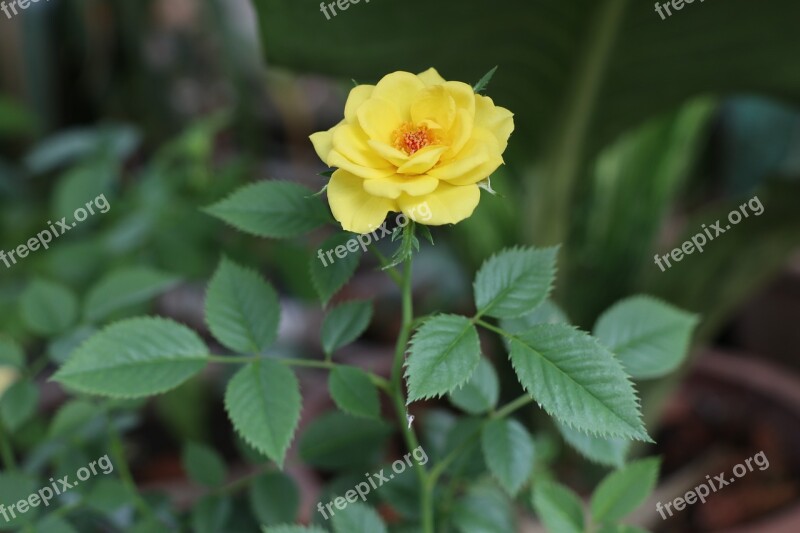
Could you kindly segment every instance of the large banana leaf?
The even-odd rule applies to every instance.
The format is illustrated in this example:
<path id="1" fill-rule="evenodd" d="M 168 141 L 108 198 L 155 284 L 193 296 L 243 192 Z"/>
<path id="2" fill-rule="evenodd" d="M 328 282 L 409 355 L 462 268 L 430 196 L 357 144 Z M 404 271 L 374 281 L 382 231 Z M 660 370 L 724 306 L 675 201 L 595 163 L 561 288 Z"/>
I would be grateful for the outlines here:
<path id="1" fill-rule="evenodd" d="M 655 12 L 653 2 L 626 0 L 507 0 L 500 2 L 457 0 L 362 0 L 328 20 L 315 1 L 253 0 L 258 13 L 265 54 L 270 63 L 370 82 L 395 69 L 418 71 L 434 65 L 447 77 L 471 82 L 497 63 L 501 67 L 489 90 L 497 102 L 515 111 L 518 128 L 510 149 L 517 155 L 532 155 L 536 166 L 523 197 L 529 240 L 541 243 L 561 242 L 568 236 L 570 206 L 581 188 L 579 180 L 588 175 L 585 164 L 599 148 L 628 128 L 697 94 L 727 94 L 749 91 L 797 102 L 800 97 L 800 72 L 795 63 L 800 54 L 800 35 L 795 28 L 800 16 L 800 4 L 795 0 L 731 0 L 688 3 L 664 20 Z"/>

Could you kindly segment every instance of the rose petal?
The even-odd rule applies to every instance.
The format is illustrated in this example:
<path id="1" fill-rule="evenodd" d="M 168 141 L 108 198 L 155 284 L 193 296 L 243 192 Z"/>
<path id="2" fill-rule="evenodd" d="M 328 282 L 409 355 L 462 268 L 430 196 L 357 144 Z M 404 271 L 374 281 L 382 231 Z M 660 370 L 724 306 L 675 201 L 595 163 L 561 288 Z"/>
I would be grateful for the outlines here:
<path id="1" fill-rule="evenodd" d="M 440 183 L 436 178 L 424 175 L 409 177 L 396 175 L 388 177 L 366 180 L 363 183 L 363 187 L 366 192 L 373 195 L 391 199 L 396 199 L 402 194 L 406 194 L 410 196 L 420 196 L 428 194 L 434 191 Z"/>
<path id="2" fill-rule="evenodd" d="M 345 114 L 345 121 L 352 124 L 357 122 L 357 111 L 363 103 L 370 99 L 373 93 L 375 86 L 371 85 L 359 85 L 351 89 L 346 102 L 344 114 Z"/>
<path id="3" fill-rule="evenodd" d="M 435 191 L 425 196 L 413 197 L 406 195 L 401 195 L 397 202 L 401 211 L 409 218 L 417 222 L 427 225 L 455 224 L 471 216 L 480 199 L 480 190 L 477 185 L 455 186 L 441 182 Z"/>
<path id="4" fill-rule="evenodd" d="M 343 170 L 337 170 L 332 176 L 327 188 L 328 199 L 333 215 L 345 230 L 361 234 L 368 233 L 375 230 L 385 219 L 389 211 L 394 211 L 398 209 L 395 200 L 369 195 L 363 188 L 364 180 Z"/>

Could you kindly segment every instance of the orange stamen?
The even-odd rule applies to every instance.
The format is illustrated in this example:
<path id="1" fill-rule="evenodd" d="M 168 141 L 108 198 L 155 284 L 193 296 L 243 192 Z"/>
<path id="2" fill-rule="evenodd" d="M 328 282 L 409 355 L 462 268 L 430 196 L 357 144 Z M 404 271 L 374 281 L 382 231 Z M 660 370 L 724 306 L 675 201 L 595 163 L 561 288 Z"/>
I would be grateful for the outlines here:
<path id="1" fill-rule="evenodd" d="M 435 134 L 429 128 L 427 124 L 422 124 L 415 126 L 410 123 L 404 123 L 399 129 L 394 132 L 393 141 L 394 147 L 404 152 L 408 155 L 412 155 L 423 148 L 432 144 L 436 144 L 437 140 Z"/>

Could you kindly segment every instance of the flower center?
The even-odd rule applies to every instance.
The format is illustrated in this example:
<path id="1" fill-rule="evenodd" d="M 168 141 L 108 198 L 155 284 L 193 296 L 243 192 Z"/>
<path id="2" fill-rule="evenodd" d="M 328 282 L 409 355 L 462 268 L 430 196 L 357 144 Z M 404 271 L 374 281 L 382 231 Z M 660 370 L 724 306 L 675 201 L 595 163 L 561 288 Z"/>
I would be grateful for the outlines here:
<path id="1" fill-rule="evenodd" d="M 412 155 L 423 148 L 430 145 L 437 143 L 436 135 L 429 128 L 427 124 L 421 124 L 416 126 L 409 122 L 406 122 L 393 133 L 393 144 L 395 148 L 404 152 L 408 155 Z"/>

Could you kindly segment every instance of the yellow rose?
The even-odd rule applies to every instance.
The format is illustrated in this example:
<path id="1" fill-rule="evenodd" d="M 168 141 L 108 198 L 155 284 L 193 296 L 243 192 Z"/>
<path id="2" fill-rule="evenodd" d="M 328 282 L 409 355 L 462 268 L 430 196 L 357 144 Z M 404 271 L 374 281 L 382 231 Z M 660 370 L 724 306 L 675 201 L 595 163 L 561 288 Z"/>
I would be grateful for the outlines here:
<path id="1" fill-rule="evenodd" d="M 479 183 L 487 178 L 504 162 L 502 156 L 514 127 L 512 112 L 494 105 L 492 99 L 477 94 L 465 83 L 444 80 L 434 68 L 418 75 L 402 71 L 387 75 L 375 85 L 360 85 L 351 90 L 344 111 L 344 120 L 329 130 L 312 134 L 311 140 L 319 157 L 329 166 L 337 168 L 328 184 L 327 193 L 333 215 L 347 231 L 366 234 L 379 227 L 389 212 L 401 212 L 410 219 L 429 225 L 456 223 L 471 216 L 480 199 Z"/>

